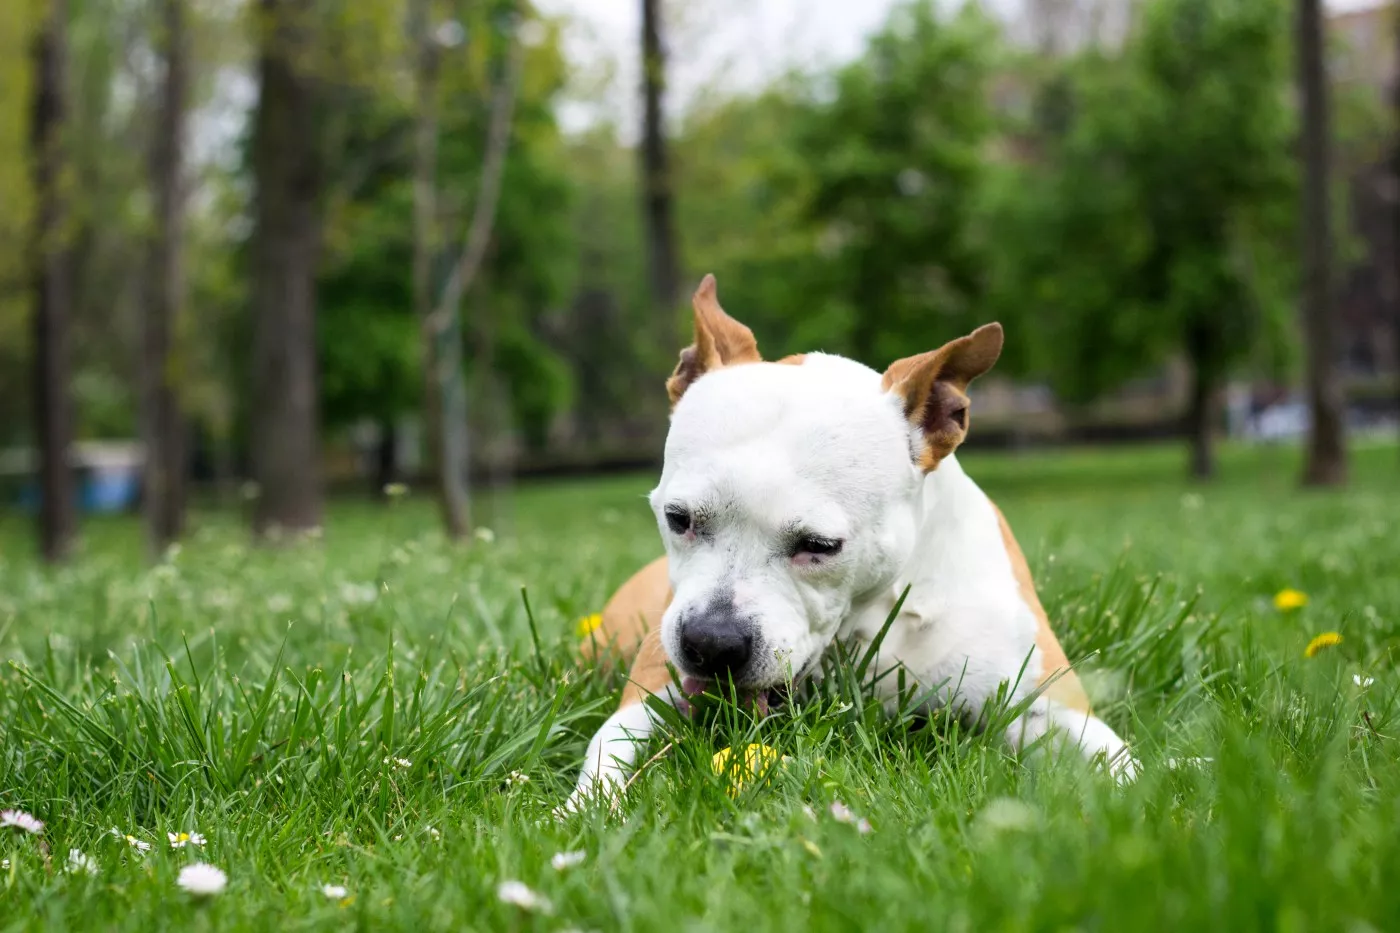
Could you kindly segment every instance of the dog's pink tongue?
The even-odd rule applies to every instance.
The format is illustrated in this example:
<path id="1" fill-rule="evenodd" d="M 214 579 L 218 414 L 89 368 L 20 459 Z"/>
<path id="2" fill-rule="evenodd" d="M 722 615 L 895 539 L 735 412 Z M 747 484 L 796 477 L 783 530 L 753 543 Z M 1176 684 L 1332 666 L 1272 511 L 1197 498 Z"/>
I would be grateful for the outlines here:
<path id="1" fill-rule="evenodd" d="M 688 697 L 699 696 L 711 685 L 708 680 L 687 676 L 682 678 L 681 683 L 682 692 Z M 770 709 L 768 691 L 762 691 L 745 692 L 743 697 L 752 703 L 756 712 L 762 716 L 769 715 Z"/>

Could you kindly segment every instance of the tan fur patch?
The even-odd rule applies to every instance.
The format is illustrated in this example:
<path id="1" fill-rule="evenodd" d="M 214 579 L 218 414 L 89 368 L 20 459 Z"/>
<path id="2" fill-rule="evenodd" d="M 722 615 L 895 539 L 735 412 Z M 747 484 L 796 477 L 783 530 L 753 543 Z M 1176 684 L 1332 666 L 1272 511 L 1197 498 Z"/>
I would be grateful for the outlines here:
<path id="1" fill-rule="evenodd" d="M 1091 712 L 1089 699 L 1078 676 L 1070 667 L 1067 657 L 1052 630 L 1046 613 L 1038 597 L 1028 564 L 1001 510 L 994 505 L 1003 540 L 1022 599 L 1036 616 L 1037 622 L 1036 643 L 1042 655 L 1042 675 L 1039 683 L 1044 684 L 1058 672 L 1064 672 L 1044 691 L 1047 697 L 1071 708 L 1087 713 Z"/>
<path id="2" fill-rule="evenodd" d="M 619 709 L 645 700 L 647 696 L 661 692 L 673 681 L 668 665 L 668 660 L 662 645 L 659 628 L 648 632 L 640 644 L 639 650 L 630 671 L 628 681 L 622 692 Z"/>
<path id="3" fill-rule="evenodd" d="M 660 621 L 671 599 L 666 557 L 662 556 L 649 563 L 627 580 L 611 597 L 601 613 L 602 619 L 597 629 L 584 638 L 580 646 L 581 655 L 606 667 L 614 658 L 624 665 L 630 664 L 643 640 L 649 633 L 659 631 Z"/>
<path id="4" fill-rule="evenodd" d="M 776 362 L 783 365 L 801 365 L 805 362 L 806 354 L 793 354 L 782 358 Z"/>

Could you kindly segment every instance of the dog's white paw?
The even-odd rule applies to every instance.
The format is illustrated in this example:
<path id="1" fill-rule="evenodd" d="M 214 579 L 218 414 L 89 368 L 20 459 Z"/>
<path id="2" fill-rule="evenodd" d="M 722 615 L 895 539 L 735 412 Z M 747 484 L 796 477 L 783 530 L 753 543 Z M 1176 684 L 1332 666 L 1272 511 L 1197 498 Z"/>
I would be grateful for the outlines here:
<path id="1" fill-rule="evenodd" d="M 1136 779 L 1140 770 L 1140 764 L 1131 754 L 1126 744 L 1114 755 L 1108 758 L 1107 762 L 1110 775 L 1114 778 L 1117 784 L 1122 785 L 1133 783 Z"/>

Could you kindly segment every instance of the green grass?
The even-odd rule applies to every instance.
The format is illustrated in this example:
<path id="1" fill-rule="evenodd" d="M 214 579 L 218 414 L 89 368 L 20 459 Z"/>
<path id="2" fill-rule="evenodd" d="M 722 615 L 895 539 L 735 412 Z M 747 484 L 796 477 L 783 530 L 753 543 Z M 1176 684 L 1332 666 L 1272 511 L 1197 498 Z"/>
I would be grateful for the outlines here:
<path id="1" fill-rule="evenodd" d="M 963 458 L 1013 522 L 1069 654 L 1078 658 L 1101 713 L 1134 744 L 1145 773 L 1125 789 L 1073 759 L 1010 758 L 994 740 L 877 716 L 861 703 L 821 695 L 758 724 L 732 709 L 710 724 L 676 723 L 671 744 L 633 784 L 621 818 L 548 819 L 571 788 L 586 739 L 611 709 L 622 680 L 579 668 L 572 654 L 574 618 L 599 608 L 613 587 L 660 548 L 639 477 L 531 486 L 490 508 L 496 539 L 459 552 L 444 546 L 427 503 L 414 496 L 392 508 L 337 505 L 322 541 L 266 551 L 250 548 L 236 515 L 199 514 L 192 539 L 161 567 L 145 568 L 133 522 L 90 522 L 80 560 L 53 574 L 34 563 L 27 522 L 0 516 L 0 808 L 19 807 L 45 819 L 50 865 L 35 837 L 0 836 L 0 929 L 639 929 L 1073 929 L 1384 930 L 1400 928 L 1400 679 L 1394 669 L 1400 626 L 1400 452 L 1381 446 L 1358 451 L 1354 487 L 1343 493 L 1297 493 L 1295 451 L 1227 449 L 1220 483 L 1199 489 L 1180 482 L 1181 452 L 1168 448 Z M 792 760 L 731 800 L 709 763 L 716 749 L 759 738 Z M 179 868 L 200 857 L 228 871 L 229 890 L 201 906 L 176 889 Z M 497 900 L 498 883 L 518 878 L 553 902 L 552 914 L 527 913 Z M 1285 585 L 1306 591 L 1311 603 L 1293 615 L 1276 612 L 1270 599 Z M 209 837 L 203 850 L 170 850 L 164 834 L 186 829 Z M 1326 629 L 1343 634 L 1341 645 L 1305 660 L 1308 639 Z M 93 877 L 61 870 L 72 847 L 98 860 Z M 868 835 L 829 815 L 835 800 L 871 822 Z M 549 857 L 573 849 L 588 853 L 580 866 L 556 872 Z M 144 856 L 108 833 L 113 826 L 154 844 Z M 354 900 L 343 906 L 320 893 L 323 883 L 345 884 Z M 526 587 L 540 643 L 536 650 L 520 589 Z M 1170 770 L 1167 758 L 1211 757 L 1212 761 Z"/>

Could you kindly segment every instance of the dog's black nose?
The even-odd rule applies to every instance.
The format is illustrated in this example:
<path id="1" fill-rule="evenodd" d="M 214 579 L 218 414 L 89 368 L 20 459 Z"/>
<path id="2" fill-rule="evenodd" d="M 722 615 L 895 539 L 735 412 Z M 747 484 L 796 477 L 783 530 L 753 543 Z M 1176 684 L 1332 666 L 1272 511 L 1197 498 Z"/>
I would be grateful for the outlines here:
<path id="1" fill-rule="evenodd" d="M 737 680 L 750 658 L 753 638 L 747 629 L 729 613 L 707 613 L 685 622 L 680 632 L 680 648 L 683 665 L 692 675 L 717 680 L 727 675 Z"/>

